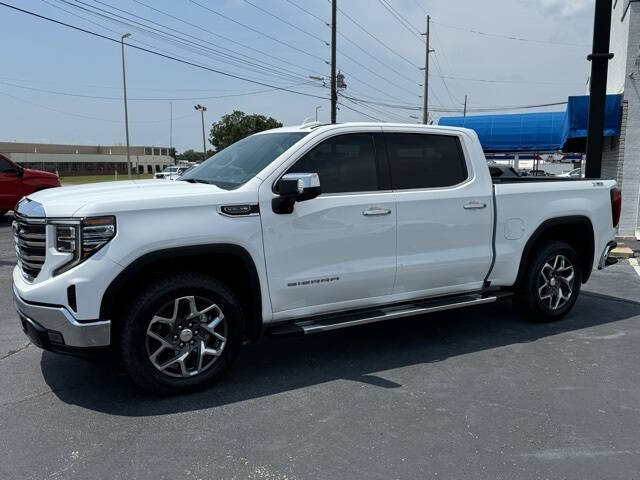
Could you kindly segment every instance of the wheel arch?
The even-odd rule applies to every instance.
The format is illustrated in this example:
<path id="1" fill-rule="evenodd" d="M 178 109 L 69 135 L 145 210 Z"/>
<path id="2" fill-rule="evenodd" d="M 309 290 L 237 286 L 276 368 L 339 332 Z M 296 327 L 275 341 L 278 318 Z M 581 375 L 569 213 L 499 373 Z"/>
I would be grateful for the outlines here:
<path id="1" fill-rule="evenodd" d="M 548 219 L 541 223 L 529 238 L 524 247 L 516 280 L 515 285 L 519 285 L 521 281 L 531 257 L 532 253 L 536 247 L 547 241 L 554 240 L 565 241 L 578 251 L 582 273 L 582 283 L 586 283 L 591 275 L 595 250 L 595 242 L 593 224 L 587 216 L 581 215 L 570 216 L 556 217 Z"/>
<path id="2" fill-rule="evenodd" d="M 102 297 L 100 309 L 100 320 L 112 320 L 112 339 L 116 339 L 121 315 L 132 297 L 144 287 L 145 283 L 151 281 L 159 275 L 182 271 L 196 271 L 212 275 L 227 285 L 241 301 L 245 312 L 245 334 L 252 341 L 256 341 L 261 337 L 263 324 L 262 311 L 262 298 L 259 275 L 252 257 L 246 249 L 234 244 L 210 244 L 163 249 L 147 253 L 132 262 L 110 283 Z"/>

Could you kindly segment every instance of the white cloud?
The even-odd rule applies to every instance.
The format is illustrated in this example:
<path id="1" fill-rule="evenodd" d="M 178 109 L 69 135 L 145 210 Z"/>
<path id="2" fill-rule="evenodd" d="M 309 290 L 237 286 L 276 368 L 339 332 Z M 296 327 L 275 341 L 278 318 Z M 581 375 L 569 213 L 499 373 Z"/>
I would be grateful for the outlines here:
<path id="1" fill-rule="evenodd" d="M 594 0 L 522 0 L 527 4 L 532 4 L 538 6 L 545 15 L 557 16 L 563 18 L 585 15 L 592 11 L 594 4 Z"/>

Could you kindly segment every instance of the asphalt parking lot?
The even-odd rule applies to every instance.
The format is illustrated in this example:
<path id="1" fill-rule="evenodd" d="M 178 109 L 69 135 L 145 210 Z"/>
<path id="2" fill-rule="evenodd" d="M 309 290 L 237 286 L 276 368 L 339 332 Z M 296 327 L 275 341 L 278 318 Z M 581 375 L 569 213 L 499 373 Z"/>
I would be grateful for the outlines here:
<path id="1" fill-rule="evenodd" d="M 9 217 L 0 218 L 0 479 L 354 479 L 472 479 L 640 479 L 640 277 L 627 262 L 595 274 L 568 319 L 556 324 L 529 324 L 513 311 L 509 302 L 343 330 L 302 338 L 271 339 L 244 348 L 230 376 L 215 388 L 188 396 L 158 399 L 139 393 L 114 364 L 89 362 L 44 352 L 29 344 L 18 324 L 11 297 L 11 271 L 14 264 Z"/>

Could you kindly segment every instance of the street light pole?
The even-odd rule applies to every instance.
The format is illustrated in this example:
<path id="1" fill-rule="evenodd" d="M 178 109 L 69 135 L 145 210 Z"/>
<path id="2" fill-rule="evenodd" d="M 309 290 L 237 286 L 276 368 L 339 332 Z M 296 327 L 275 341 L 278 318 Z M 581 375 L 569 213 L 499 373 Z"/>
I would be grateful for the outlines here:
<path id="1" fill-rule="evenodd" d="M 322 106 L 316 106 L 315 109 L 315 120 L 317 123 L 318 119 L 318 110 L 322 108 Z"/>
<path id="2" fill-rule="evenodd" d="M 132 35 L 130 33 L 126 33 L 121 36 L 122 58 L 123 81 L 124 97 L 125 124 L 126 136 L 126 143 L 127 165 L 128 179 L 131 180 L 131 172 L 130 149 L 128 118 L 127 93 L 126 86 L 125 54 L 124 53 L 124 39 Z"/>
<path id="3" fill-rule="evenodd" d="M 204 116 L 204 112 L 207 111 L 207 108 L 199 104 L 193 107 L 195 108 L 195 109 L 201 112 L 202 124 L 202 128 L 203 150 L 203 161 L 206 161 L 207 157 L 206 156 L 206 141 L 205 137 Z"/>

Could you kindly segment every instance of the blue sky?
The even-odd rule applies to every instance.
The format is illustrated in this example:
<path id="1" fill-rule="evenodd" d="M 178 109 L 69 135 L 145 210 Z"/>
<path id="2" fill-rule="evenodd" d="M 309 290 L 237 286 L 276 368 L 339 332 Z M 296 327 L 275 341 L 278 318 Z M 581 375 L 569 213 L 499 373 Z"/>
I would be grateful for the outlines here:
<path id="1" fill-rule="evenodd" d="M 205 118 L 208 125 L 234 109 L 273 116 L 289 126 L 313 115 L 316 105 L 321 105 L 320 120 L 329 120 L 328 89 L 308 76 L 328 76 L 330 28 L 298 6 L 326 21 L 330 20 L 330 3 L 326 0 L 7 0 L 3 2 L 115 38 L 131 31 L 130 44 L 165 52 L 204 66 L 272 86 L 288 88 L 311 96 L 292 94 L 126 48 L 131 143 L 137 145 L 168 145 L 170 141 L 170 102 L 173 106 L 173 145 L 181 151 L 190 148 L 201 149 L 200 115 L 192 108 L 198 102 L 208 107 Z M 432 16 L 432 67 L 430 103 L 435 109 L 460 109 L 465 94 L 469 95 L 470 114 L 480 113 L 478 109 L 562 102 L 569 95 L 585 94 L 590 65 L 586 60 L 591 39 L 593 0 L 339 0 L 338 67 L 345 72 L 346 90 L 338 121 L 369 120 L 367 116 L 386 121 L 415 122 L 420 112 L 388 106 L 421 106 L 424 48 L 416 30 L 424 30 L 427 12 Z M 87 35 L 0 6 L 2 72 L 0 76 L 0 140 L 90 144 L 124 144 L 121 62 L 120 45 Z M 99 15 L 128 17 L 129 26 Z M 433 116 L 458 115 L 433 111 Z M 144 3 L 171 16 L 146 8 Z"/>

